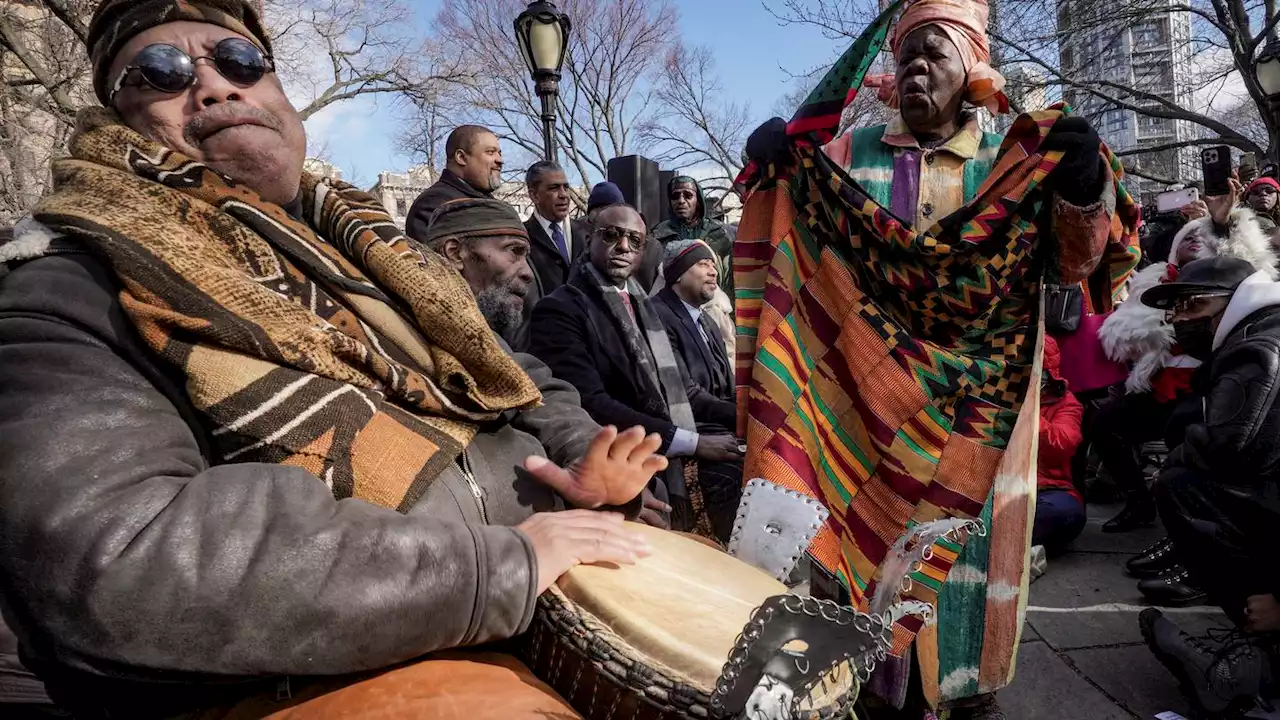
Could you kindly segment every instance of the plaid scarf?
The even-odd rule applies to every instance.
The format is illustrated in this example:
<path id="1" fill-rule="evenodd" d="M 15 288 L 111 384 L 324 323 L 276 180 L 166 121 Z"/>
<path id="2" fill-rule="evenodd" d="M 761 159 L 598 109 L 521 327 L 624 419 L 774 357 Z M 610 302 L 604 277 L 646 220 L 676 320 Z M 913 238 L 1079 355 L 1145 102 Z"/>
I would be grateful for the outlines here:
<path id="1" fill-rule="evenodd" d="M 188 397 L 211 430 L 216 462 L 263 462 L 303 467 L 331 487 L 336 498 L 355 497 L 406 511 L 470 442 L 479 425 L 508 410 L 533 406 L 541 400 L 535 385 L 495 341 L 465 281 L 438 256 L 407 242 L 375 199 L 353 187 L 303 174 L 300 220 L 199 163 L 141 137 L 106 109 L 82 111 L 68 157 L 53 164 L 54 193 L 35 208 L 34 219 L 82 242 L 107 261 L 121 283 L 120 302 L 151 350 L 185 374 Z"/>
<path id="2" fill-rule="evenodd" d="M 666 414 L 677 427 L 696 433 L 696 425 L 683 378 L 663 323 L 653 310 L 642 288 L 634 278 L 628 278 L 625 289 L 618 289 L 606 280 L 596 268 L 589 263 L 583 263 L 583 270 L 602 297 L 621 330 L 629 353 L 641 369 L 643 378 L 649 385 L 648 397 L 665 399 L 665 407 L 645 409 L 652 414 L 659 410 Z M 624 301 L 623 292 L 628 296 Z"/>
<path id="3" fill-rule="evenodd" d="M 817 498 L 832 512 L 809 554 L 848 587 L 855 603 L 866 609 L 898 538 L 914 526 L 943 519 L 981 517 L 991 532 L 959 542 L 943 541 L 912 575 L 906 597 L 937 607 L 937 625 L 927 628 L 912 615 L 896 621 L 890 671 L 911 666 L 905 655 L 916 643 L 926 697 L 935 702 L 994 691 L 1010 681 L 1022 622 L 1026 559 L 1034 502 L 1041 277 L 1048 271 L 1087 267 L 1112 294 L 1098 302 L 1109 304 L 1136 263 L 1138 210 L 1123 187 L 1120 162 L 1103 146 L 1115 200 L 1107 248 L 1070 248 L 1065 230 L 1050 226 L 1056 200 L 1043 186 L 1062 154 L 1038 149 L 1066 108 L 1021 116 L 1007 135 L 994 168 L 968 204 L 922 233 L 895 218 L 820 149 L 837 131 L 841 109 L 854 98 L 901 2 L 889 7 L 845 54 L 789 123 L 790 158 L 764 168 L 752 163 L 737 180 L 749 189 L 735 249 L 739 422 L 748 444 L 744 477 L 760 477 Z"/>

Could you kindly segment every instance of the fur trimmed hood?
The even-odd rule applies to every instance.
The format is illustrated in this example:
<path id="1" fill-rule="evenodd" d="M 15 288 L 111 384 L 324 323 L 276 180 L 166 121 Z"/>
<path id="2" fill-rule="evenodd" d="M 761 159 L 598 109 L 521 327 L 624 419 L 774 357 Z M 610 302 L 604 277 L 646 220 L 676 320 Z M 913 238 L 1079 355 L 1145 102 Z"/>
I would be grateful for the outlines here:
<path id="1" fill-rule="evenodd" d="M 1186 223 L 1175 236 L 1167 263 L 1175 263 L 1178 251 L 1183 243 L 1192 240 L 1198 241 L 1202 246 L 1195 259 L 1220 256 L 1233 257 L 1248 261 L 1260 271 L 1268 272 L 1272 280 L 1277 278 L 1277 256 L 1266 235 L 1262 230 L 1255 213 L 1245 206 L 1238 206 L 1232 212 L 1228 221 L 1229 233 L 1225 238 L 1214 234 L 1212 219 L 1206 216 Z"/>
<path id="2" fill-rule="evenodd" d="M 1133 393 L 1150 391 L 1152 377 L 1162 368 L 1172 366 L 1187 367 L 1190 358 L 1173 356 L 1170 351 L 1174 343 L 1172 327 L 1166 320 L 1166 312 L 1141 304 L 1140 297 L 1145 290 L 1158 284 L 1168 275 L 1182 244 L 1192 240 L 1198 241 L 1201 247 L 1195 259 L 1219 256 L 1235 257 L 1248 261 L 1258 269 L 1260 275 L 1275 279 L 1277 275 L 1277 257 L 1252 210 L 1242 206 L 1232 211 L 1230 218 L 1230 230 L 1226 237 L 1214 235 L 1212 219 L 1205 217 L 1189 222 L 1175 236 L 1168 262 L 1153 264 L 1130 278 L 1128 298 L 1105 321 L 1098 335 L 1107 356 L 1114 361 L 1134 363 L 1126 384 L 1126 392 Z"/>

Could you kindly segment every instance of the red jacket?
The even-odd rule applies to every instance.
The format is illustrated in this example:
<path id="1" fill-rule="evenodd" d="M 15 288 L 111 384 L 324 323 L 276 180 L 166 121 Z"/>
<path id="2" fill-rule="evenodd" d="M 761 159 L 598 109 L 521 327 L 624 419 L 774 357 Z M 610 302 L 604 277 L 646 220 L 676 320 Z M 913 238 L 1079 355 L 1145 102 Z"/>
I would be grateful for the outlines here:
<path id="1" fill-rule="evenodd" d="M 1046 387 L 1041 396 L 1039 446 L 1037 462 L 1037 485 L 1039 489 L 1065 490 L 1080 498 L 1073 481 L 1071 469 L 1071 460 L 1083 439 L 1082 430 L 1083 406 L 1068 389 L 1059 396 Z M 1053 378 L 1059 381 L 1060 355 L 1057 344 L 1052 337 L 1045 337 L 1044 370 Z"/>

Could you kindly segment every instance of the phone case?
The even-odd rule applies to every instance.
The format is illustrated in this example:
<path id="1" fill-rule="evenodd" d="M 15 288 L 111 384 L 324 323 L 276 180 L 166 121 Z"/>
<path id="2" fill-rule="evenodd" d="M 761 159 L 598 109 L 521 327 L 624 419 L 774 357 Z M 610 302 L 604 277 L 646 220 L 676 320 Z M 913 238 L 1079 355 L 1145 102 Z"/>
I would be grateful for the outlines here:
<path id="1" fill-rule="evenodd" d="M 1204 149 L 1201 153 L 1202 171 L 1205 190 L 1206 195 L 1213 196 L 1227 195 L 1230 190 L 1231 157 L 1229 146 L 1218 146 Z"/>

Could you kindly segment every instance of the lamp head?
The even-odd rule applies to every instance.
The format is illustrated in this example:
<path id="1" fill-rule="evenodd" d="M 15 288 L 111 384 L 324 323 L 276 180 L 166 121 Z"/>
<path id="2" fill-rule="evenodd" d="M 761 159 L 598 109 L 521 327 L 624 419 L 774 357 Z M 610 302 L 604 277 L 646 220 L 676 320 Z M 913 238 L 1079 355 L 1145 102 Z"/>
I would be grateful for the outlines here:
<path id="1" fill-rule="evenodd" d="M 1262 91 L 1269 97 L 1275 97 L 1280 95 L 1280 42 L 1273 38 L 1269 38 L 1262 53 L 1256 58 L 1254 68 L 1256 77 Z"/>
<path id="2" fill-rule="evenodd" d="M 547 0 L 534 0 L 516 19 L 514 25 L 517 40 L 532 77 L 538 85 L 539 93 L 547 86 L 554 88 L 559 79 L 568 48 L 568 36 L 572 26 L 568 17 L 558 10 L 554 3 Z"/>

